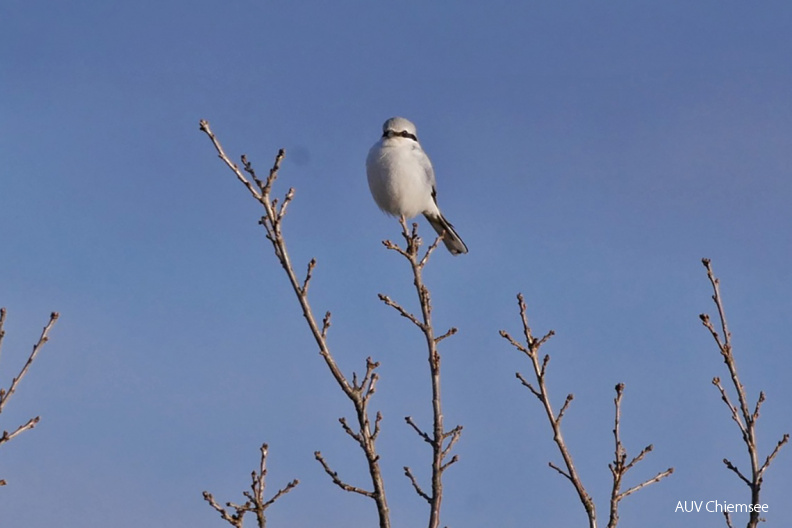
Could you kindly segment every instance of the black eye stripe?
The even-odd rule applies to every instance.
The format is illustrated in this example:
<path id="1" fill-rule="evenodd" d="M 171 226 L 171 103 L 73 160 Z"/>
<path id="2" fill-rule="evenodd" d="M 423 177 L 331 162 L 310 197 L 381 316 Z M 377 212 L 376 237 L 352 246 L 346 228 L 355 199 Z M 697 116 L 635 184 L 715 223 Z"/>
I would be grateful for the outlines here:
<path id="1" fill-rule="evenodd" d="M 417 142 L 417 136 L 407 131 L 402 131 L 398 132 L 391 130 L 386 130 L 383 134 L 383 138 L 390 138 L 396 136 L 407 138 L 411 139 Z"/>

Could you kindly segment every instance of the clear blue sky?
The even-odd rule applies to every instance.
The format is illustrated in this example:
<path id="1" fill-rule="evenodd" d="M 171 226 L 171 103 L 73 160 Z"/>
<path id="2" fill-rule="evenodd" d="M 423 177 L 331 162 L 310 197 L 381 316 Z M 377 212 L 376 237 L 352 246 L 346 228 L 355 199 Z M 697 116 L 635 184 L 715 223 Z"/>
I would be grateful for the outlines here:
<path id="1" fill-rule="evenodd" d="M 424 526 L 428 511 L 401 473 L 409 464 L 425 483 L 430 451 L 402 421 L 406 414 L 428 424 L 429 386 L 420 334 L 375 297 L 380 291 L 416 309 L 406 264 L 379 243 L 399 236 L 396 222 L 377 211 L 367 187 L 363 162 L 385 119 L 398 114 L 413 120 L 436 169 L 440 204 L 471 250 L 465 257 L 438 251 L 426 273 L 440 330 L 457 325 L 459 334 L 443 343 L 446 424 L 464 424 L 458 463 L 447 472 L 443 523 L 453 527 L 582 526 L 586 519 L 570 485 L 546 465 L 560 460 L 540 405 L 513 377 L 529 365 L 498 336 L 499 329 L 520 332 L 515 293 L 524 292 L 536 333 L 555 328 L 548 381 L 557 407 L 569 391 L 577 396 L 565 419 L 566 438 L 603 521 L 607 518 L 613 386 L 624 381 L 623 438 L 631 454 L 652 442 L 656 450 L 627 477 L 628 486 L 674 465 L 674 476 L 623 501 L 623 526 L 721 527 L 720 515 L 673 513 L 678 500 L 749 501 L 748 489 L 720 463 L 724 456 L 747 469 L 745 446 L 710 380 L 727 372 L 697 314 L 714 311 L 701 257 L 710 257 L 721 278 L 741 373 L 753 400 L 761 388 L 768 394 L 758 429 L 763 456 L 792 425 L 788 329 L 792 310 L 792 32 L 792 6 L 787 2 L 489 2 L 54 2 L 8 1 L 0 12 L 0 231 L 0 304 L 9 308 L 0 378 L 7 387 L 53 309 L 62 314 L 46 349 L 0 418 L 0 429 L 10 429 L 39 413 L 41 424 L 0 449 L 0 517 L 4 526 L 53 527 L 224 526 L 200 496 L 208 488 L 221 500 L 240 500 L 262 441 L 270 443 L 270 490 L 298 477 L 303 483 L 270 510 L 271 527 L 373 526 L 377 517 L 372 502 L 336 489 L 312 457 L 319 448 L 347 482 L 366 486 L 363 458 L 336 422 L 353 411 L 322 363 L 258 222 L 261 211 L 219 161 L 197 122 L 208 118 L 230 155 L 246 154 L 263 173 L 280 147 L 287 148 L 279 189 L 298 188 L 285 229 L 297 267 L 318 258 L 311 296 L 316 311 L 332 310 L 331 347 L 345 372 L 360 371 L 368 354 L 381 362 L 381 383 L 373 405 L 385 415 L 380 447 L 395 528 Z M 766 474 L 764 498 L 771 526 L 791 525 L 792 449 L 786 448 Z"/>

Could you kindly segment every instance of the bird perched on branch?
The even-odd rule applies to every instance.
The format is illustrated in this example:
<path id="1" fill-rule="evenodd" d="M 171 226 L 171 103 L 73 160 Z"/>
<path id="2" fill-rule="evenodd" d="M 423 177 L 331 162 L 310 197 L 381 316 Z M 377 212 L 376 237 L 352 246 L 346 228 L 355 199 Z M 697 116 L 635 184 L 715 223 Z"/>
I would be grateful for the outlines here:
<path id="1" fill-rule="evenodd" d="M 370 150 L 366 162 L 368 182 L 373 197 L 380 209 L 393 216 L 410 218 L 423 214 L 438 234 L 443 236 L 443 241 L 448 250 L 454 255 L 467 253 L 468 249 L 451 224 L 447 221 L 438 208 L 435 176 L 431 162 L 418 141 L 415 124 L 402 117 L 394 117 L 383 123 L 383 136 Z"/>

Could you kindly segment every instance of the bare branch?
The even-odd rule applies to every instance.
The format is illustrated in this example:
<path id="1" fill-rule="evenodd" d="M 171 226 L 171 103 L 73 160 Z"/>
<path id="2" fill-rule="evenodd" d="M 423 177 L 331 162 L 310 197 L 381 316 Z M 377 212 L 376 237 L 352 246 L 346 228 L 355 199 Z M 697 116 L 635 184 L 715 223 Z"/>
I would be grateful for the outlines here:
<path id="1" fill-rule="evenodd" d="M 296 487 L 299 483 L 299 479 L 295 479 L 290 482 L 283 488 L 280 489 L 271 499 L 264 503 L 264 509 L 268 508 L 271 505 L 282 496 L 284 495 Z"/>
<path id="2" fill-rule="evenodd" d="M 550 467 L 555 470 L 574 484 L 574 482 L 573 477 L 553 463 L 554 462 L 548 462 L 549 467 Z"/>
<path id="3" fill-rule="evenodd" d="M 409 312 L 396 302 L 392 300 L 386 295 L 382 294 L 378 294 L 379 299 L 383 301 L 387 305 L 393 308 L 400 313 L 401 316 L 407 318 L 414 324 L 423 330 L 423 323 L 414 315 Z"/>
<path id="4" fill-rule="evenodd" d="M 334 484 L 335 484 L 345 491 L 360 494 L 374 499 L 374 492 L 368 491 L 348 484 L 344 482 L 338 477 L 338 473 L 332 470 L 326 462 L 320 452 L 316 451 L 314 454 L 317 461 L 319 461 L 325 471 L 331 478 Z"/>
<path id="5" fill-rule="evenodd" d="M 389 240 L 385 240 L 381 242 L 386 248 L 390 250 L 395 251 L 403 256 L 407 258 L 409 258 L 407 253 L 399 246 L 393 242 Z"/>
<path id="6" fill-rule="evenodd" d="M 418 495 L 425 499 L 429 503 L 431 504 L 432 500 L 422 489 L 417 482 L 411 471 L 409 467 L 405 466 L 404 469 L 405 474 L 409 479 Z"/>
<path id="7" fill-rule="evenodd" d="M 6 405 L 11 397 L 15 392 L 20 382 L 27 374 L 31 366 L 37 357 L 44 345 L 49 339 L 49 333 L 59 317 L 58 312 L 52 312 L 49 321 L 44 327 L 40 336 L 23 366 L 17 376 L 12 379 L 8 389 L 0 388 L 0 413 L 2 413 Z M 10 432 L 4 430 L 0 438 L 0 445 L 1 445 L 11 440 L 23 432 L 32 429 L 40 422 L 40 416 L 36 416 Z M 8 311 L 4 308 L 0 308 L 0 346 L 1 348 L 5 333 L 4 327 Z M 6 485 L 6 481 L 0 478 L 0 486 Z"/>
<path id="8" fill-rule="evenodd" d="M 239 181 L 246 187 L 253 197 L 260 201 L 265 193 L 257 191 L 235 163 L 231 161 L 224 151 L 221 145 L 211 130 L 209 123 L 205 120 L 200 120 L 200 130 L 204 132 L 211 140 L 220 158 L 234 173 Z M 243 156 L 243 161 L 247 167 L 248 164 L 246 158 Z"/>
<path id="9" fill-rule="evenodd" d="M 550 360 L 550 358 L 549 354 L 546 354 L 543 358 L 542 364 L 540 370 L 540 374 L 543 378 Z M 542 341 L 541 339 L 537 345 L 537 346 L 541 346 L 541 345 L 545 340 L 543 337 Z M 550 335 L 552 334 L 547 334 Z"/>
<path id="10" fill-rule="evenodd" d="M 653 445 L 650 445 L 646 447 L 635 457 L 627 464 L 624 467 L 625 472 L 633 467 L 636 463 L 640 461 L 644 458 L 646 454 L 650 453 L 653 449 Z"/>
<path id="11" fill-rule="evenodd" d="M 756 403 L 754 411 L 752 415 L 752 419 L 754 422 L 759 418 L 761 406 L 765 400 L 765 395 L 763 391 L 760 391 L 759 397 Z"/>
<path id="12" fill-rule="evenodd" d="M 516 377 L 520 380 L 522 385 L 528 388 L 535 396 L 541 400 L 542 398 L 542 394 L 538 391 L 523 377 L 521 373 L 517 372 Z"/>
<path id="13" fill-rule="evenodd" d="M 257 176 L 254 169 L 253 170 L 252 164 L 248 161 L 247 156 L 243 154 L 241 158 L 244 170 L 249 174 L 256 184 L 258 188 L 263 195 L 264 192 L 264 184 Z"/>
<path id="14" fill-rule="evenodd" d="M 552 337 L 556 334 L 555 333 L 554 330 L 550 330 L 542 337 L 536 345 L 537 349 L 544 344 Z M 549 355 L 546 355 L 545 358 L 544 363 L 546 364 L 549 360 Z"/>
<path id="15" fill-rule="evenodd" d="M 642 488 L 652 484 L 658 482 L 664 478 L 669 476 L 674 473 L 674 468 L 671 468 L 659 473 L 654 477 L 623 492 L 619 496 L 619 500 L 620 500 L 641 489 Z"/>
<path id="16" fill-rule="evenodd" d="M 49 321 L 43 329 L 38 341 L 33 347 L 32 351 L 18 375 L 12 381 L 8 389 L 0 392 L 0 414 L 9 400 L 14 393 L 19 383 L 24 377 L 33 363 L 44 344 L 49 340 L 49 333 L 52 328 L 59 317 L 58 312 L 52 312 Z M 5 319 L 5 310 L 3 313 L 3 323 Z"/>
<path id="17" fill-rule="evenodd" d="M 528 354 L 529 352 L 527 348 L 513 338 L 508 332 L 504 330 L 500 330 L 499 333 L 502 337 L 510 342 L 510 344 L 522 352 Z"/>
<path id="18" fill-rule="evenodd" d="M 6 308 L 0 306 L 0 351 L 2 350 L 2 346 L 3 340 L 5 336 L 4 326 L 7 314 Z"/>
<path id="19" fill-rule="evenodd" d="M 559 424 L 560 426 L 560 423 L 569 405 L 573 400 L 574 399 L 574 395 L 570 393 L 567 396 L 564 403 L 561 408 L 557 416 L 556 420 Z"/>
<path id="20" fill-rule="evenodd" d="M 720 281 L 715 277 L 708 259 L 701 260 L 707 270 L 708 277 L 713 288 L 713 294 L 712 298 L 718 311 L 723 335 L 723 343 L 717 338 L 717 334 L 709 323 L 709 316 L 702 314 L 702 321 L 716 339 L 720 349 L 721 353 L 730 373 L 733 382 L 738 395 L 743 417 L 750 417 L 746 395 L 737 373 L 736 364 L 732 353 L 731 336 L 726 319 L 719 287 Z"/>
<path id="21" fill-rule="evenodd" d="M 418 225 L 414 222 L 410 231 L 404 216 L 399 219 L 406 247 L 402 248 L 387 240 L 383 242 L 386 248 L 397 252 L 408 261 L 412 272 L 417 295 L 421 310 L 420 317 L 411 313 L 385 295 L 380 293 L 379 298 L 386 304 L 394 308 L 402 316 L 408 319 L 421 330 L 425 338 L 431 379 L 433 420 L 431 432 L 424 432 L 407 416 L 405 420 L 432 449 L 431 494 L 425 493 L 418 485 L 408 467 L 405 472 L 419 495 L 430 503 L 429 528 L 438 528 L 440 524 L 440 513 L 443 494 L 442 473 L 459 459 L 455 456 L 447 462 L 443 462 L 453 446 L 458 441 L 462 428 L 458 427 L 448 433 L 444 429 L 440 386 L 441 360 L 438 343 L 456 333 L 456 329 L 452 328 L 443 335 L 436 337 L 431 316 L 432 312 L 431 295 L 423 280 L 422 272 L 433 252 L 437 248 L 442 237 L 437 238 L 419 259 L 419 254 L 422 241 L 418 234 Z M 444 448 L 445 438 L 450 438 L 448 445 Z"/>
<path id="22" fill-rule="evenodd" d="M 420 436 L 428 443 L 432 445 L 433 441 L 429 436 L 429 435 L 419 428 L 414 422 L 410 416 L 406 416 L 405 419 L 406 423 L 410 425 L 416 432 Z"/>
<path id="23" fill-rule="evenodd" d="M 450 466 L 458 461 L 458 455 L 454 455 L 448 462 L 441 465 L 440 470 L 442 472 L 443 472 Z"/>
<path id="24" fill-rule="evenodd" d="M 570 481 L 575 489 L 588 517 L 590 528 L 596 528 L 596 510 L 593 500 L 586 490 L 578 474 L 571 455 L 565 443 L 561 429 L 561 420 L 573 398 L 569 393 L 557 416 L 553 409 L 545 382 L 546 367 L 549 361 L 549 355 L 545 355 L 540 364 L 539 357 L 539 349 L 555 334 L 551 330 L 540 340 L 534 337 L 528 320 L 526 303 L 522 294 L 518 294 L 517 299 L 525 343 L 519 343 L 505 330 L 500 330 L 500 335 L 528 357 L 531 362 L 536 380 L 536 388 L 517 372 L 517 378 L 541 401 L 553 432 L 553 438 L 564 461 L 565 471 L 550 461 L 549 466 Z"/>
<path id="25" fill-rule="evenodd" d="M 713 292 L 712 299 L 717 309 L 722 337 L 718 333 L 707 314 L 699 315 L 702 323 L 714 338 L 731 378 L 739 404 L 739 408 L 733 404 L 717 376 L 712 382 L 720 392 L 721 398 L 729 408 L 733 421 L 738 424 L 749 455 L 751 467 L 750 477 L 741 472 L 727 459 L 722 460 L 726 467 L 735 473 L 751 490 L 751 504 L 761 504 L 760 496 L 764 473 L 781 448 L 788 440 L 788 434 L 785 435 L 762 465 L 759 464 L 758 444 L 756 436 L 756 424 L 766 395 L 761 391 L 751 413 L 745 389 L 740 380 L 734 355 L 729 328 L 726 317 L 720 290 L 720 280 L 714 275 L 709 258 L 701 260 L 706 270 Z M 756 528 L 762 520 L 758 511 L 751 511 L 747 528 Z M 727 525 L 731 526 L 731 519 L 726 515 Z"/>
<path id="26" fill-rule="evenodd" d="M 773 451 L 766 459 L 764 463 L 761 468 L 762 474 L 767 468 L 770 464 L 773 459 L 775 458 L 782 446 L 786 444 L 789 440 L 790 436 L 789 434 L 784 434 L 781 440 L 778 442 Z"/>
<path id="27" fill-rule="evenodd" d="M 742 474 L 736 466 L 731 463 L 732 462 L 725 458 L 724 457 L 723 462 L 729 470 L 733 471 L 742 480 L 750 487 L 752 485 L 751 481 Z"/>
<path id="28" fill-rule="evenodd" d="M 24 424 L 17 427 L 17 429 L 10 433 L 8 431 L 4 431 L 2 435 L 0 435 L 0 445 L 12 439 L 21 433 L 27 430 L 33 429 L 37 425 L 40 420 L 40 416 L 36 416 Z"/>
<path id="29" fill-rule="evenodd" d="M 251 512 L 256 514 L 258 528 L 265 528 L 266 524 L 265 511 L 278 499 L 293 489 L 300 483 L 296 478 L 283 487 L 270 500 L 264 501 L 264 490 L 266 486 L 266 476 L 267 472 L 266 463 L 268 452 L 268 447 L 266 443 L 260 447 L 260 458 L 259 471 L 252 471 L 250 491 L 244 491 L 243 495 L 248 499 L 243 505 L 230 502 L 226 503 L 227 509 L 218 504 L 211 493 L 207 491 L 203 492 L 204 500 L 208 502 L 210 506 L 218 512 L 224 520 L 236 528 L 242 528 L 245 514 Z"/>
<path id="30" fill-rule="evenodd" d="M 459 425 L 450 431 L 444 433 L 443 438 L 444 440 L 451 437 L 451 444 L 455 443 L 460 437 L 464 426 Z"/>
<path id="31" fill-rule="evenodd" d="M 228 513 L 224 508 L 217 503 L 212 494 L 207 491 L 203 491 L 203 497 L 210 505 L 213 508 L 220 514 L 223 519 L 233 526 L 238 528 L 242 528 L 243 524 L 243 514 L 240 516 Z M 228 503 L 229 508 L 232 503 Z M 247 511 L 240 507 L 239 507 L 243 511 Z"/>
<path id="32" fill-rule="evenodd" d="M 727 405 L 731 412 L 731 416 L 735 423 L 739 426 L 744 438 L 747 438 L 747 429 L 741 418 L 740 419 L 739 410 L 731 402 L 726 391 L 721 384 L 721 381 L 719 377 L 714 377 L 711 383 L 716 386 L 720 392 L 722 401 Z"/>
<path id="33" fill-rule="evenodd" d="M 418 268 L 423 268 L 427 263 L 430 256 L 439 245 L 443 238 L 442 235 L 435 238 L 434 242 L 430 245 L 426 252 L 418 264 Z M 413 224 L 414 228 L 414 233 L 418 231 L 416 229 L 417 227 L 417 223 Z"/>
<path id="34" fill-rule="evenodd" d="M 374 430 L 371 436 L 372 440 L 376 440 L 380 430 L 380 423 L 382 419 L 382 415 L 378 410 L 375 420 Z"/>
<path id="35" fill-rule="evenodd" d="M 321 337 L 323 340 L 327 338 L 327 333 L 331 325 L 331 312 L 327 311 L 323 319 L 323 323 L 321 333 Z"/>
<path id="36" fill-rule="evenodd" d="M 316 264 L 316 260 L 312 258 L 307 267 L 307 271 L 306 276 L 300 289 L 300 293 L 307 296 L 309 283 L 312 277 L 312 273 L 314 268 Z"/>
<path id="37" fill-rule="evenodd" d="M 639 484 L 623 492 L 620 491 L 623 477 L 632 467 L 643 459 L 654 448 L 651 444 L 645 448 L 626 465 L 627 453 L 621 441 L 620 435 L 621 415 L 621 404 L 625 386 L 622 382 L 615 386 L 616 395 L 614 399 L 615 413 L 613 434 L 614 438 L 614 461 L 608 466 L 611 470 L 613 481 L 610 500 L 610 512 L 608 528 L 616 528 L 619 520 L 619 505 L 622 500 L 633 493 L 645 487 L 658 482 L 673 473 L 674 469 L 670 468 Z"/>
<path id="38" fill-rule="evenodd" d="M 338 420 L 342 427 L 345 432 L 359 443 L 361 442 L 361 436 L 353 431 L 348 425 L 347 420 L 343 417 L 338 419 Z"/>
<path id="39" fill-rule="evenodd" d="M 458 330 L 457 329 L 457 328 L 452 327 L 444 334 L 440 336 L 435 339 L 435 342 L 439 344 L 441 341 L 447 338 L 456 334 Z"/>
<path id="40" fill-rule="evenodd" d="M 341 488 L 362 494 L 374 500 L 378 511 L 380 528 L 390 528 L 389 511 L 375 441 L 382 417 L 378 412 L 372 432 L 368 406 L 370 396 L 374 394 L 377 377 L 373 372 L 375 363 L 367 361 L 367 373 L 362 384 L 358 387 L 356 378 L 351 385 L 332 356 L 327 340 L 328 331 L 331 324 L 331 316 L 329 310 L 325 315 L 320 328 L 307 296 L 316 262 L 313 258 L 308 265 L 305 277 L 301 282 L 295 273 L 281 228 L 288 207 L 295 195 L 295 189 L 289 188 L 280 205 L 270 195 L 286 152 L 280 149 L 265 181 L 260 181 L 247 157 L 242 158 L 245 172 L 251 176 L 255 186 L 226 155 L 220 143 L 211 130 L 208 122 L 201 119 L 200 128 L 211 140 L 219 156 L 265 210 L 259 222 L 266 230 L 267 239 L 271 242 L 275 255 L 285 272 L 301 307 L 303 315 L 316 342 L 319 352 L 339 387 L 353 404 L 357 421 L 357 431 L 353 431 L 345 421 L 341 422 L 346 432 L 358 442 L 365 455 L 374 491 L 367 492 L 351 486 Z M 333 475 L 320 456 L 317 457 L 331 476 Z"/>
<path id="41" fill-rule="evenodd" d="M 295 194 L 295 188 L 290 188 L 284 198 L 284 200 L 280 208 L 277 213 L 277 220 L 280 222 L 286 213 L 286 209 L 288 205 L 293 199 Z"/>

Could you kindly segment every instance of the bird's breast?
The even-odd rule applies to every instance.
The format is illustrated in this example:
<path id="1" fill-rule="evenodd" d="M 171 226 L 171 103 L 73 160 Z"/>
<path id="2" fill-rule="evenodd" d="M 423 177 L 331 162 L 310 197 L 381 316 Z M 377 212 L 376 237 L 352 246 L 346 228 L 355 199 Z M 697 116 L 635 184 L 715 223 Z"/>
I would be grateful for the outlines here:
<path id="1" fill-rule="evenodd" d="M 431 188 L 424 166 L 412 150 L 407 148 L 392 148 L 376 145 L 370 151 L 367 161 L 367 172 L 370 189 L 376 202 L 381 209 L 390 214 L 396 216 L 404 215 L 409 218 L 417 216 L 429 210 L 431 206 Z"/>

